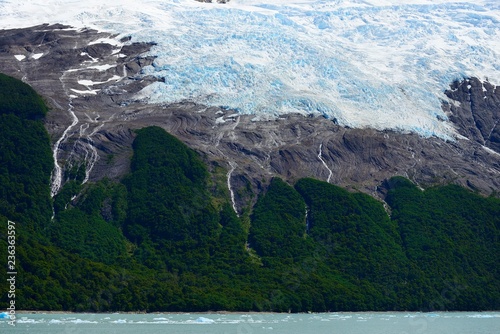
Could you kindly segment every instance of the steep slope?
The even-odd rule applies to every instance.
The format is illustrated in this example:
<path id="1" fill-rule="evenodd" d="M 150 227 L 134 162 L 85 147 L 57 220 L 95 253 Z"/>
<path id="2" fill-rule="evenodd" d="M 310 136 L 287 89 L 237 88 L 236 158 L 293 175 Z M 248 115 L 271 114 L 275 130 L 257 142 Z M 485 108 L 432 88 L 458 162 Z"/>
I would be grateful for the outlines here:
<path id="1" fill-rule="evenodd" d="M 133 129 L 154 125 L 162 127 L 202 154 L 205 161 L 213 168 L 220 165 L 228 171 L 227 180 L 233 200 L 233 205 L 239 212 L 256 201 L 256 197 L 271 176 L 279 176 L 291 182 L 303 177 L 313 177 L 346 187 L 352 187 L 383 198 L 377 189 L 383 180 L 396 175 L 404 176 L 423 186 L 439 183 L 456 183 L 487 194 L 498 190 L 500 186 L 499 156 L 495 149 L 498 116 L 500 111 L 497 101 L 497 90 L 489 83 L 482 84 L 476 79 L 471 79 L 470 90 L 467 81 L 455 83 L 447 93 L 450 97 L 449 102 L 443 102 L 443 109 L 462 135 L 453 140 L 423 137 L 418 134 L 344 127 L 324 117 L 291 114 L 268 120 L 254 121 L 253 116 L 241 114 L 233 110 L 214 108 L 187 102 L 168 105 L 145 104 L 133 99 L 136 93 L 158 79 L 145 77 L 140 72 L 152 62 L 153 58 L 144 54 L 153 45 L 135 43 L 91 30 L 73 30 L 63 26 L 57 25 L 17 30 L 1 31 L 0 36 L 2 70 L 30 83 L 46 98 L 52 110 L 45 123 L 51 135 L 56 166 L 53 173 L 52 194 L 56 194 L 71 177 L 70 170 L 80 170 L 82 178 L 79 182 L 97 181 L 105 177 L 118 180 L 129 171 L 129 159 L 132 151 Z M 475 100 L 474 109 L 481 130 L 469 130 L 478 127 L 470 120 L 469 104 L 456 101 Z M 27 57 L 20 61 L 14 56 L 36 49 L 43 57 Z"/>
<path id="2" fill-rule="evenodd" d="M 443 105 L 443 109 L 447 112 L 450 118 L 456 124 L 460 134 L 485 146 L 500 154 L 500 112 L 500 88 L 487 81 L 482 82 L 476 78 L 460 81 L 455 81 L 445 92 L 451 103 Z"/>
<path id="3" fill-rule="evenodd" d="M 500 260 L 499 256 L 498 229 L 500 225 L 500 215 L 497 198 L 482 198 L 454 185 L 427 189 L 424 193 L 405 179 L 395 178 L 389 181 L 390 190 L 387 199 L 392 211 L 391 219 L 398 225 L 403 245 L 409 260 L 422 270 L 425 275 L 419 274 L 423 291 L 429 288 L 433 290 L 434 297 L 428 308 L 440 308 L 452 303 L 461 310 L 483 302 L 497 304 L 493 300 L 497 298 L 499 272 L 496 264 Z M 448 247 L 453 244 L 460 247 Z M 474 299 L 468 299 L 474 293 Z"/>
<path id="4" fill-rule="evenodd" d="M 159 127 L 146 127 L 134 133 L 132 167 L 121 183 L 105 180 L 80 185 L 81 175 L 69 181 L 54 199 L 55 217 L 50 219 L 49 168 L 25 170 L 25 179 L 41 180 L 38 189 L 42 192 L 27 193 L 29 201 L 38 201 L 40 195 L 47 199 L 36 206 L 22 206 L 27 198 L 2 193 L 0 212 L 0 255 L 6 259 L 7 220 L 14 219 L 16 224 L 16 306 L 25 309 L 91 311 L 204 311 L 208 310 L 271 311 L 422 310 L 477 310 L 498 308 L 498 234 L 500 211 L 500 200 L 477 195 L 456 186 L 433 188 L 423 192 L 405 178 L 390 179 L 385 186 L 392 216 L 388 216 L 381 202 L 361 193 L 352 193 L 327 183 L 311 179 L 298 180 L 295 189 L 281 180 L 273 178 L 268 189 L 261 194 L 251 216 L 236 217 L 224 179 L 209 173 L 198 154 Z M 19 167 L 10 164 L 17 159 L 7 149 L 19 138 L 5 137 L 1 151 L 7 173 L 2 177 L 7 185 L 18 178 Z M 49 139 L 42 136 L 36 140 L 42 154 L 36 161 L 50 160 Z M 41 134 L 31 130 L 23 136 L 28 142 Z M 6 302 L 7 283 L 0 285 L 2 302 Z M 22 124 L 10 123 L 13 133 L 22 133 Z M 20 145 L 19 158 L 33 149 Z M 26 101 L 36 101 L 40 97 L 31 93 Z M 8 208 L 20 208 L 25 211 L 14 212 Z"/>
<path id="5" fill-rule="evenodd" d="M 29 219 L 38 227 L 44 226 L 50 218 L 52 213 L 51 207 L 50 194 L 47 190 L 53 165 L 48 144 L 49 138 L 41 120 L 45 116 L 47 109 L 40 96 L 28 85 L 0 73 L 0 210 L 3 215 L 7 215 L 13 219 Z"/>
<path id="6" fill-rule="evenodd" d="M 228 4 L 152 0 L 147 3 L 138 17 L 134 9 L 103 11 L 107 31 L 50 24 L 0 31 L 0 70 L 31 85 L 43 98 L 26 85 L 1 74 L 0 221 L 15 220 L 19 225 L 19 302 L 24 308 L 105 311 L 177 311 L 234 310 L 278 311 L 377 310 L 478 310 L 499 308 L 498 237 L 500 206 L 499 88 L 493 84 L 497 79 L 497 7 L 443 1 L 438 5 L 411 5 L 412 0 L 383 8 L 364 2 L 353 8 L 351 2 L 277 1 L 271 5 L 251 0 L 244 9 L 235 0 Z M 159 4 L 173 11 L 156 27 L 154 8 Z M 210 29 L 229 22 L 233 24 L 246 20 L 245 35 L 236 29 Z M 91 1 L 75 5 L 80 22 L 94 22 L 91 14 L 78 15 Z M 1 257 L 6 252 L 6 230 L 0 232 Z M 33 2 L 26 1 L 17 9 L 30 13 Z M 208 31 L 212 39 L 192 40 Z M 138 28 L 124 35 L 123 25 Z M 169 29 L 183 29 L 180 37 Z M 412 74 L 401 82 L 400 73 Z M 335 45 L 322 42 L 327 35 Z M 4 5 L 3 19 L 10 7 Z M 387 24 L 387 17 L 399 18 Z"/>

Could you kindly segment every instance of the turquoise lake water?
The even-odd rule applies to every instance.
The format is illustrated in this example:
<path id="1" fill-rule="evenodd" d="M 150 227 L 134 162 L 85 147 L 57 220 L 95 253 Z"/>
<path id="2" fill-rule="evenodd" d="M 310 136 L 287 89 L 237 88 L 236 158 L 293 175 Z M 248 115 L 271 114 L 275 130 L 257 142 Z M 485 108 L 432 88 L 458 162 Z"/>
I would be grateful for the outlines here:
<path id="1" fill-rule="evenodd" d="M 216 333 L 253 334 L 264 333 L 268 334 L 281 333 L 319 334 L 326 333 L 361 334 L 375 333 L 394 334 L 496 334 L 500 333 L 500 312 L 451 312 L 421 313 L 389 312 L 387 313 L 340 313 L 294 314 L 253 313 L 249 314 L 199 314 L 195 313 L 175 314 L 28 314 L 17 314 L 16 326 L 11 326 L 4 320 L 0 322 L 0 333 L 34 333 L 38 334 L 71 333 L 141 334 L 164 333 Z"/>

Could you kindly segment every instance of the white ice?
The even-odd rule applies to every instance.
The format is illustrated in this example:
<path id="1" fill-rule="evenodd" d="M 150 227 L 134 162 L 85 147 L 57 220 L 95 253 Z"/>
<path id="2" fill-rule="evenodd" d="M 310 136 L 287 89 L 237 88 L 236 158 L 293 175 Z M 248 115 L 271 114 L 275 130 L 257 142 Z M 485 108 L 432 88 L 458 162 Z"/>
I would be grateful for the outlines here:
<path id="1" fill-rule="evenodd" d="M 255 115 L 255 120 L 292 112 L 321 114 L 343 125 L 416 132 L 424 136 L 436 135 L 445 138 L 454 136 L 453 126 L 437 118 L 447 119 L 441 109 L 441 100 L 447 99 L 443 92 L 453 80 L 474 75 L 498 85 L 500 80 L 500 2 L 485 0 L 266 0 L 232 0 L 228 4 L 202 3 L 192 0 L 145 0 L 139 5 L 133 0 L 86 1 L 32 0 L 22 1 L 0 0 L 0 28 L 25 27 L 46 22 L 69 24 L 78 28 L 89 27 L 119 35 L 103 42 L 119 46 L 121 37 L 131 35 L 133 41 L 152 41 L 157 43 L 150 53 L 158 58 L 142 73 L 166 79 L 145 88 L 139 96 L 147 101 L 167 103 L 188 100 L 212 106 L 220 106 Z"/>
<path id="2" fill-rule="evenodd" d="M 91 45 L 103 43 L 112 45 L 121 47 L 122 45 L 123 47 L 123 43 L 120 42 L 114 39 L 110 38 L 100 38 L 100 39 L 90 42 L 89 45 Z"/>
<path id="3" fill-rule="evenodd" d="M 211 319 L 204 317 L 199 317 L 193 322 L 197 323 L 206 324 L 212 324 L 216 322 L 212 319 Z"/>
<path id="4" fill-rule="evenodd" d="M 37 54 L 33 54 L 32 53 L 31 58 L 36 59 L 42 58 L 41 57 L 45 54 L 41 53 L 35 53 Z"/>

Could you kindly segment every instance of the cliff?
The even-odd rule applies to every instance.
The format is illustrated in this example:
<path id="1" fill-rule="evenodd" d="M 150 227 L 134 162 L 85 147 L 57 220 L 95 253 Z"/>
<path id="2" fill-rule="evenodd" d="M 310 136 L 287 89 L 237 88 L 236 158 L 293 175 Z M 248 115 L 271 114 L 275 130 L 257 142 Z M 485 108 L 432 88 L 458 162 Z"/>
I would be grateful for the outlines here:
<path id="1" fill-rule="evenodd" d="M 67 180 L 64 173 L 75 166 L 86 168 L 85 182 L 104 178 L 119 179 L 128 171 L 134 129 L 152 125 L 160 126 L 200 153 L 208 166 L 220 166 L 227 170 L 227 180 L 238 211 L 254 202 L 256 197 L 274 175 L 291 182 L 303 177 L 311 177 L 383 198 L 382 181 L 393 176 L 405 176 L 422 187 L 452 183 L 461 185 L 487 195 L 498 190 L 500 185 L 499 138 L 500 90 L 491 84 L 472 78 L 452 83 L 449 88 L 443 87 L 450 100 L 443 102 L 443 109 L 457 129 L 457 138 L 449 140 L 393 131 L 378 131 L 370 128 L 355 129 L 338 126 L 335 122 L 316 115 L 306 117 L 293 114 L 256 121 L 252 115 L 244 115 L 232 110 L 198 105 L 188 101 L 170 105 L 148 104 L 139 92 L 157 79 L 141 75 L 142 67 L 152 64 L 153 58 L 147 54 L 152 44 L 131 43 L 126 38 L 118 42 L 111 35 L 90 30 L 73 30 L 68 27 L 45 25 L 26 29 L 6 30 L 0 32 L 0 55 L 2 71 L 32 85 L 47 101 L 51 109 L 45 124 L 51 136 L 58 163 L 52 184 L 52 193 L 56 194 Z"/>

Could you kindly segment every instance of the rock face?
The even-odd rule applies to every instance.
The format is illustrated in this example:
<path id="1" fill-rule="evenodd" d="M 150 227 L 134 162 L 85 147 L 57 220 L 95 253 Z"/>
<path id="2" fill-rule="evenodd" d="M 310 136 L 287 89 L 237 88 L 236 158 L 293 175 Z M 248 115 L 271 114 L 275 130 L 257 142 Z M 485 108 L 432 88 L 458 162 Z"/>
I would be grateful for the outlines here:
<path id="1" fill-rule="evenodd" d="M 136 99 L 136 93 L 157 79 L 140 76 L 142 68 L 152 63 L 153 58 L 146 54 L 152 44 L 132 43 L 126 39 L 117 42 L 114 36 L 90 30 L 74 30 L 60 25 L 44 26 L 30 28 L 0 31 L 0 71 L 23 80 L 31 85 L 46 99 L 52 110 L 47 119 L 46 126 L 52 137 L 59 167 L 60 183 L 64 183 L 66 179 L 64 171 L 81 164 L 86 170 L 85 182 L 98 180 L 104 177 L 119 179 L 128 169 L 135 129 L 150 125 L 161 126 L 199 152 L 211 167 L 221 166 L 227 170 L 227 180 L 235 205 L 239 209 L 252 203 L 271 177 L 279 176 L 291 182 L 303 177 L 312 177 L 346 187 L 363 191 L 383 198 L 383 180 L 396 175 L 405 176 L 422 186 L 446 183 L 456 183 L 486 194 L 500 190 L 500 93 L 498 88 L 474 78 L 451 84 L 451 90 L 445 91 L 450 100 L 442 104 L 444 109 L 462 137 L 452 141 L 395 132 L 344 128 L 325 118 L 316 116 L 289 115 L 266 121 L 252 121 L 253 116 L 239 114 L 233 111 L 185 102 L 169 105 L 152 105 Z M 55 177 L 53 187 L 55 193 L 58 189 Z"/>
<path id="2" fill-rule="evenodd" d="M 471 78 L 466 80 L 454 82 L 450 87 L 451 89 L 445 91 L 451 102 L 443 106 L 444 110 L 449 113 L 449 119 L 458 126 L 458 132 L 462 135 L 483 145 L 499 153 L 500 153 L 500 87 L 497 87 L 488 82 L 482 82 L 475 78 Z"/>

